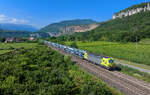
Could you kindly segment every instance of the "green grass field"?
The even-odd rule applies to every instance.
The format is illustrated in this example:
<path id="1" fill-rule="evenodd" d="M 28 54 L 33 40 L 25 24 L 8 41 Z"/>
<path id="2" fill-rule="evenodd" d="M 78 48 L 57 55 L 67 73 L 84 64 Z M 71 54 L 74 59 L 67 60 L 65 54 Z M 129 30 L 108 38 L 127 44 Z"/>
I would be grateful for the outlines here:
<path id="1" fill-rule="evenodd" d="M 77 42 L 77 44 L 78 48 L 89 51 L 90 52 L 91 52 L 107 56 L 111 56 L 112 57 L 121 59 L 129 61 L 143 64 L 150 65 L 150 44 L 145 44 L 137 43 L 139 44 L 133 43 L 125 43 L 127 44 L 123 43 L 111 42 L 96 41 L 94 41 L 96 42 Z M 67 45 L 71 45 L 72 42 L 66 42 Z"/>
<path id="2" fill-rule="evenodd" d="M 38 44 L 36 43 L 0 43 L 0 54 L 2 54 L 12 51 L 14 49 L 21 48 L 22 47 L 27 48 L 31 48 L 36 46 Z"/>

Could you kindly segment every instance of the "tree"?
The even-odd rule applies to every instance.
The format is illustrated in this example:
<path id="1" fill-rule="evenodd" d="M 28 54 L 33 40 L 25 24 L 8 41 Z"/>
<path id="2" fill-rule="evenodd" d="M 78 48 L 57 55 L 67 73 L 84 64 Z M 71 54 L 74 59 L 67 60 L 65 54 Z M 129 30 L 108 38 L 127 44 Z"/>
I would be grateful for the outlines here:
<path id="1" fill-rule="evenodd" d="M 71 47 L 78 48 L 76 41 L 73 41 L 71 45 Z"/>

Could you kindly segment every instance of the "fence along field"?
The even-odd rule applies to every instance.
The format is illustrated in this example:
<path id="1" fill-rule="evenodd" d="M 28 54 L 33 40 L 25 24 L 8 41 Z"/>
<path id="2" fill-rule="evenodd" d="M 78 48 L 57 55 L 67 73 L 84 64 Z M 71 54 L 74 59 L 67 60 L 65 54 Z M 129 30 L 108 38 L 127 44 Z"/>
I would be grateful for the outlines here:
<path id="1" fill-rule="evenodd" d="M 128 61 L 135 62 L 143 64 L 150 65 L 150 44 L 146 44 L 134 43 L 128 43 L 124 44 L 126 43 L 109 42 L 100 41 L 96 41 L 94 42 L 76 42 L 78 47 L 79 48 L 95 53 L 103 55 L 111 56 L 115 58 L 123 59 Z M 66 42 L 67 45 L 71 45 L 73 43 L 71 42 Z"/>

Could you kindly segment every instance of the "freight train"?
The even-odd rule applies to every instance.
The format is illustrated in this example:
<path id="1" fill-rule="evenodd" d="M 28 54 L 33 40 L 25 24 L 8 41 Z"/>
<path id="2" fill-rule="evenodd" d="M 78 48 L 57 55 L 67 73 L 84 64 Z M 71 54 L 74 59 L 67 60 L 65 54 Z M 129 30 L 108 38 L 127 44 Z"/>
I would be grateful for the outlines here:
<path id="1" fill-rule="evenodd" d="M 109 57 L 94 55 L 96 54 L 89 53 L 84 50 L 82 50 L 78 49 L 63 45 L 47 41 L 43 41 L 45 45 L 46 45 L 59 49 L 64 51 L 70 54 L 76 55 L 77 56 L 81 58 L 89 61 L 95 64 L 105 68 L 109 70 L 113 70 L 115 68 L 115 64 L 113 58 Z"/>

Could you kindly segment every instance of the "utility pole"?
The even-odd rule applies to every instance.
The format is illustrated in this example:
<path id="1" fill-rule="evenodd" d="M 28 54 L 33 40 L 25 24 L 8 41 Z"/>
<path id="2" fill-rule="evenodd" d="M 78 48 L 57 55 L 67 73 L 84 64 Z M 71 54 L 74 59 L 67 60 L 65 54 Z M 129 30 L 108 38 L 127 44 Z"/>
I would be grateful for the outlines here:
<path id="1" fill-rule="evenodd" d="M 138 47 L 138 38 L 137 34 L 135 38 L 136 44 L 136 50 Z M 134 35 L 136 33 L 137 29 L 134 25 L 133 33 L 134 31 Z"/>

